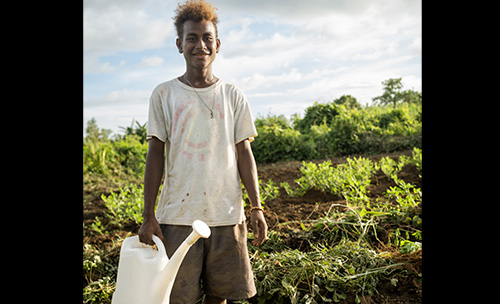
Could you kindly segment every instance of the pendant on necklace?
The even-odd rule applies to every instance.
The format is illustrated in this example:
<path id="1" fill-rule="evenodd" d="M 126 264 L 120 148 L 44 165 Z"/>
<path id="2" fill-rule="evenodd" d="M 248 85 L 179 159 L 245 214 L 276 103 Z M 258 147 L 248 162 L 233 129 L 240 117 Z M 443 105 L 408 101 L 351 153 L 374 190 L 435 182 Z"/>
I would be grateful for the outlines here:
<path id="1" fill-rule="evenodd" d="M 211 111 L 211 119 L 213 119 L 214 118 L 213 113 L 213 111 Z"/>

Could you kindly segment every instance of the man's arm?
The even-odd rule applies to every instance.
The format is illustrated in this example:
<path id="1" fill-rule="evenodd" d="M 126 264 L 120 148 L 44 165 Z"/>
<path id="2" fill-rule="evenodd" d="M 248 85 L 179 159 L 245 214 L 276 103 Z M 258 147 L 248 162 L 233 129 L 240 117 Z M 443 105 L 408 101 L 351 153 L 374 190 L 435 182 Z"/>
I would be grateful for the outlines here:
<path id="1" fill-rule="evenodd" d="M 153 245 L 152 235 L 154 234 L 163 240 L 163 236 L 158 222 L 156 219 L 154 210 L 158 191 L 163 173 L 164 165 L 164 142 L 153 136 L 148 143 L 148 151 L 146 159 L 146 165 L 144 179 L 144 200 L 143 223 L 138 231 L 140 242 Z"/>
<path id="2" fill-rule="evenodd" d="M 238 156 L 238 170 L 244 186 L 247 192 L 252 207 L 261 207 L 260 200 L 256 163 L 252 152 L 249 140 L 246 139 L 236 145 L 236 148 Z M 251 242 L 255 246 L 260 246 L 267 238 L 267 232 L 268 228 L 262 210 L 254 209 L 251 214 L 251 221 L 256 239 Z"/>

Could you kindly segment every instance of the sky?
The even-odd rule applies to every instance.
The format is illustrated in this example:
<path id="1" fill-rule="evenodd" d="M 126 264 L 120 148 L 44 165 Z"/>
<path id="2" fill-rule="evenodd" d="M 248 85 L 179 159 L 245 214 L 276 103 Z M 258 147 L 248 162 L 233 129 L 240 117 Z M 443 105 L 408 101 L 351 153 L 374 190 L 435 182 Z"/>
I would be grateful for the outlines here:
<path id="1" fill-rule="evenodd" d="M 290 117 L 294 114 L 304 115 L 306 108 L 317 102 L 329 102 L 343 95 L 353 95 L 362 105 L 371 104 L 373 98 L 383 93 L 382 80 L 401 77 L 405 88 L 422 92 L 422 34 L 421 0 L 213 0 L 209 2 L 218 8 L 218 31 L 222 46 L 213 64 L 214 75 L 241 88 L 248 99 L 254 118 L 270 114 Z M 185 71 L 185 62 L 175 45 L 176 36 L 173 19 L 179 0 L 84 0 L 83 30 L 84 104 L 84 129 L 91 118 L 95 118 L 100 128 L 110 129 L 115 133 L 123 133 L 118 126 L 130 126 L 133 119 L 142 124 L 146 122 L 151 91 L 159 84 L 182 75 Z"/>

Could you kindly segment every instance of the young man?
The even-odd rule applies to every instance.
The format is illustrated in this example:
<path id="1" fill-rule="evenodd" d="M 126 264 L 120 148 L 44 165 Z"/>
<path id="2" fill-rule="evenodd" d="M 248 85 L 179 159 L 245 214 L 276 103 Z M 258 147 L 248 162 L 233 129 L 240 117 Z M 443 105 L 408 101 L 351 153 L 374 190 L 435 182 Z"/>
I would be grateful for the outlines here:
<path id="1" fill-rule="evenodd" d="M 267 239 L 267 226 L 260 203 L 256 167 L 250 143 L 257 134 L 246 96 L 238 88 L 219 79 L 212 72 L 212 65 L 221 46 L 216 27 L 218 19 L 213 6 L 203 1 L 189 1 L 176 10 L 175 24 L 178 36 L 176 44 L 186 63 L 186 72 L 181 76 L 158 85 L 154 90 L 150 99 L 147 137 L 149 141 L 144 182 L 144 220 L 139 232 L 141 242 L 153 245 L 152 234 L 158 235 L 163 241 L 170 257 L 191 231 L 191 223 L 199 218 L 211 227 L 211 236 L 207 239 L 200 239 L 191 247 L 180 268 L 171 293 L 171 303 L 194 303 L 205 293 L 205 303 L 226 303 L 226 299 L 236 300 L 249 298 L 255 295 L 256 291 L 247 248 L 247 234 L 240 182 L 240 177 L 248 194 L 251 205 L 251 222 L 256 239 L 251 242 L 258 247 Z M 154 207 L 165 164 L 165 178 L 156 213 Z"/>

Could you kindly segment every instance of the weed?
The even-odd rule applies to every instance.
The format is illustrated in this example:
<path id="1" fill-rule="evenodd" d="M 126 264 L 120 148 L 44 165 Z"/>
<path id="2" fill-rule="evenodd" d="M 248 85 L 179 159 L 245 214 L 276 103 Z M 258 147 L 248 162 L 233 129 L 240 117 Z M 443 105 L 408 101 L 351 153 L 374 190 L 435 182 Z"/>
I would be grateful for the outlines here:
<path id="1" fill-rule="evenodd" d="M 376 286 L 382 275 L 388 273 L 389 269 L 400 264 L 391 264 L 386 255 L 361 246 L 357 243 L 344 240 L 334 247 L 330 247 L 319 244 L 312 245 L 312 250 L 307 253 L 296 250 L 284 250 L 280 252 L 265 254 L 253 254 L 252 259 L 253 270 L 257 279 L 256 282 L 258 303 L 313 303 L 336 302 L 346 299 L 348 293 L 354 293 L 357 297 L 376 294 Z"/>
<path id="2" fill-rule="evenodd" d="M 303 166 L 300 169 L 302 176 L 294 181 L 299 185 L 296 189 L 292 189 L 288 183 L 284 182 L 279 185 L 285 189 L 289 196 L 293 197 L 302 196 L 310 189 L 315 189 L 335 195 L 341 195 L 348 201 L 354 204 L 365 203 L 369 201 L 366 188 L 370 183 L 372 174 L 376 171 L 377 167 L 370 159 L 360 157 L 358 158 L 348 158 L 346 163 L 340 164 L 335 167 L 331 167 L 331 161 L 326 161 L 318 165 L 311 162 L 303 162 Z"/>
<path id="3" fill-rule="evenodd" d="M 110 224 L 117 225 L 120 229 L 126 224 L 132 222 L 138 225 L 142 223 L 143 219 L 144 199 L 144 186 L 141 182 L 141 185 L 131 184 L 119 188 L 118 192 L 111 191 L 110 196 L 101 195 L 101 198 L 105 203 L 108 210 L 106 215 L 110 220 Z M 159 189 L 159 193 L 161 192 L 162 184 Z"/>
<path id="4" fill-rule="evenodd" d="M 99 235 L 106 233 L 105 229 L 100 220 L 99 217 L 96 216 L 94 221 L 90 224 L 91 232 L 96 234 Z"/>
<path id="5" fill-rule="evenodd" d="M 391 274 L 399 264 L 394 264 L 388 252 L 376 252 L 391 245 L 405 255 L 422 248 L 421 190 L 415 185 L 403 181 L 396 176 L 406 164 L 413 164 L 422 171 L 422 150 L 414 147 L 412 157 L 400 156 L 398 160 L 374 162 L 362 157 L 348 158 L 345 163 L 335 166 L 329 161 L 317 164 L 304 161 L 296 185 L 280 184 L 290 196 L 302 196 L 311 188 L 347 199 L 347 204 L 333 204 L 324 217 L 312 220 L 297 219 L 294 223 L 300 223 L 300 228 L 294 229 L 281 222 L 279 231 L 270 230 L 267 241 L 259 248 L 250 244 L 254 234 L 249 233 L 248 247 L 256 280 L 257 297 L 239 303 L 305 303 L 342 302 L 353 295 L 358 303 L 365 296 L 377 294 L 377 284 L 382 280 L 389 280 L 394 286 L 399 280 Z M 115 140 L 100 138 L 84 139 L 84 202 L 95 201 L 89 195 L 111 194 L 102 196 L 107 210 L 84 227 L 84 238 L 88 243 L 83 246 L 83 303 L 110 303 L 115 284 L 120 244 L 130 234 L 116 233 L 116 229 L 129 230 L 130 224 L 139 225 L 142 221 L 143 187 L 140 183 L 143 177 L 147 144 L 130 134 Z M 388 110 L 382 107 L 369 107 L 351 111 L 344 107 L 336 107 L 340 112 L 327 123 L 311 126 L 306 135 L 285 125 L 262 126 L 259 132 L 261 139 L 252 144 L 256 158 L 271 162 L 280 159 L 309 159 L 351 152 L 370 152 L 393 151 L 406 147 L 420 146 L 419 133 L 422 125 L 413 123 L 418 106 L 401 106 L 402 112 L 392 121 L 379 123 Z M 368 189 L 372 175 L 379 168 L 396 182 L 395 186 L 387 189 L 383 197 L 369 199 Z M 279 196 L 279 188 L 271 179 L 265 183 L 259 180 L 259 186 L 262 204 Z M 93 239 L 96 234 L 102 237 Z M 337 140 L 331 140 L 338 134 Z"/>
<path id="6" fill-rule="evenodd" d="M 400 229 L 398 228 L 393 234 L 393 235 L 395 239 L 395 244 L 398 248 L 399 246 L 399 251 L 404 254 L 413 252 L 422 248 L 422 243 L 417 241 L 410 241 L 409 238 L 409 232 L 405 230 L 406 238 L 404 238 L 400 237 Z M 415 236 L 417 239 L 421 240 L 420 232 L 419 231 L 411 235 Z"/>
<path id="7" fill-rule="evenodd" d="M 260 201 L 263 208 L 265 208 L 265 205 L 266 201 L 270 201 L 278 197 L 279 195 L 279 187 L 277 187 L 275 183 L 270 179 L 266 183 L 262 183 L 262 181 L 258 177 L 259 191 Z M 244 207 L 248 206 L 247 202 L 249 201 L 248 199 L 248 195 L 242 183 L 241 182 L 243 201 L 244 199 Z"/>
<path id="8" fill-rule="evenodd" d="M 107 276 L 98 280 L 87 285 L 83 290 L 83 304 L 90 303 L 104 303 L 109 302 L 115 289 L 115 280 L 108 276 Z"/>

